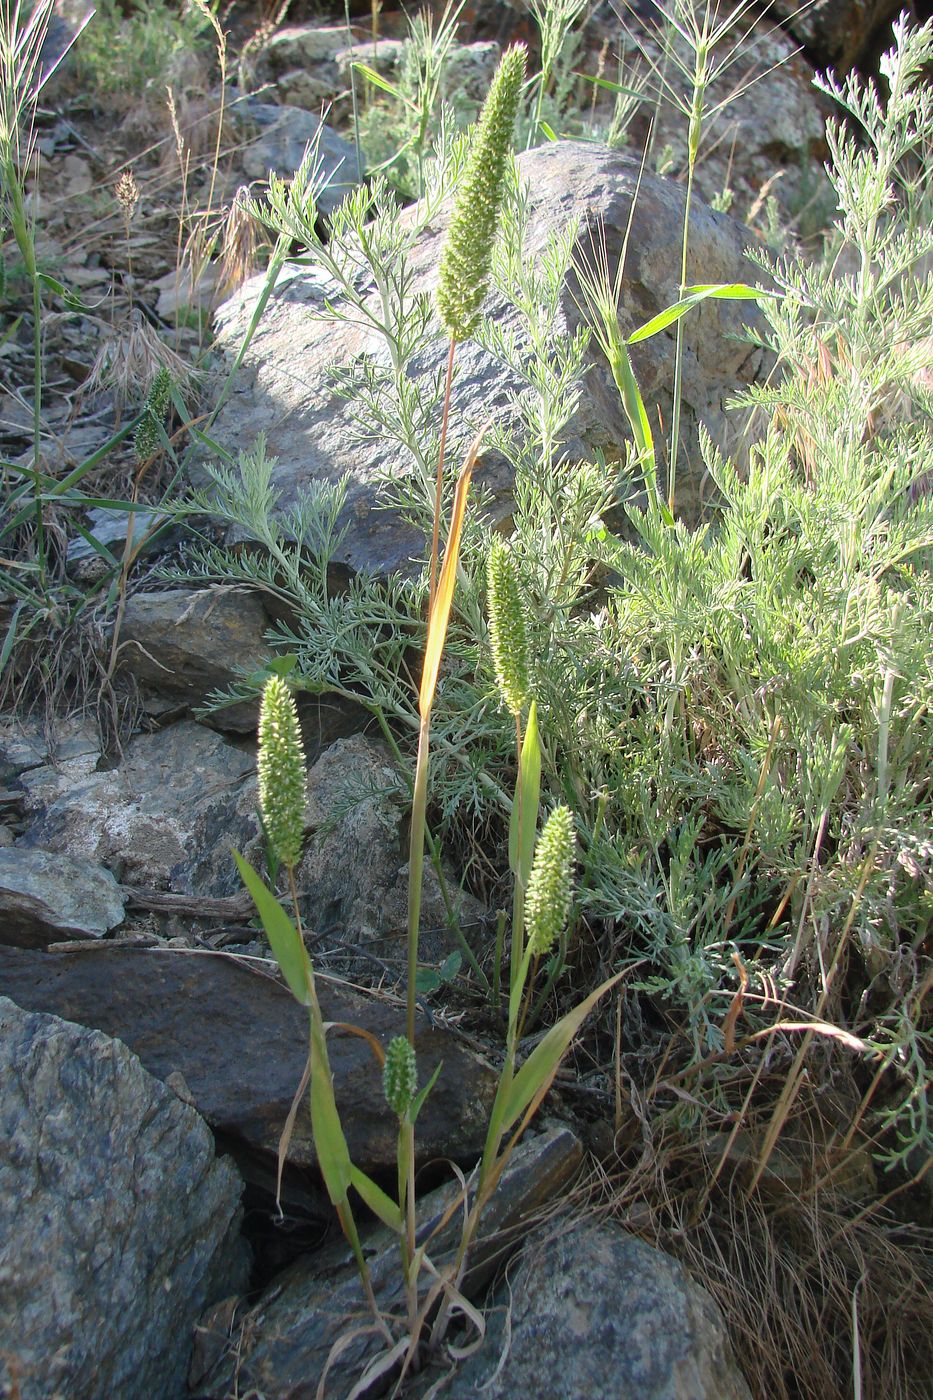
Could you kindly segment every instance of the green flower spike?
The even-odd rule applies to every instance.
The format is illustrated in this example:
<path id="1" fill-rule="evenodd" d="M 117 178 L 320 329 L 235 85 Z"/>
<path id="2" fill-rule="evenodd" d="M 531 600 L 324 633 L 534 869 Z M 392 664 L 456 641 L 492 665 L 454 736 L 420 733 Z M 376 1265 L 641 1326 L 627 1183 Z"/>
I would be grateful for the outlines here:
<path id="1" fill-rule="evenodd" d="M 507 49 L 499 64 L 477 124 L 464 171 L 460 181 L 450 226 L 441 256 L 439 283 L 436 296 L 440 320 L 452 341 L 468 339 L 477 323 L 486 292 L 494 241 L 496 237 L 515 120 L 525 73 L 526 51 L 522 44 Z"/>
<path id="2" fill-rule="evenodd" d="M 258 771 L 260 808 L 270 844 L 277 859 L 287 867 L 295 866 L 300 858 L 304 827 L 304 814 L 306 798 L 306 776 L 305 761 L 295 703 L 287 683 L 280 676 L 272 676 L 264 688 L 260 713 Z"/>
<path id="3" fill-rule="evenodd" d="M 148 393 L 143 410 L 144 414 L 137 428 L 134 440 L 134 448 L 137 461 L 141 463 L 146 462 L 158 449 L 162 440 L 158 428 L 163 424 L 168 407 L 172 381 L 169 371 L 163 365 L 157 372 Z"/>
<path id="4" fill-rule="evenodd" d="M 519 717 L 528 701 L 530 690 L 527 638 L 526 612 L 514 561 L 499 536 L 494 536 L 491 543 L 487 568 L 488 603 L 490 639 L 497 681 L 504 701 L 514 716 Z"/>
<path id="5" fill-rule="evenodd" d="M 383 1084 L 386 1101 L 391 1110 L 400 1118 L 404 1116 L 411 1104 L 417 1090 L 417 1073 L 415 1052 L 405 1037 L 397 1035 L 390 1043 L 387 1050 L 383 1073 Z"/>
<path id="6" fill-rule="evenodd" d="M 571 875 L 575 843 L 573 819 L 570 809 L 561 804 L 552 811 L 538 839 L 525 902 L 525 922 L 528 948 L 532 956 L 543 956 L 548 952 L 565 927 L 570 911 L 572 890 Z"/>

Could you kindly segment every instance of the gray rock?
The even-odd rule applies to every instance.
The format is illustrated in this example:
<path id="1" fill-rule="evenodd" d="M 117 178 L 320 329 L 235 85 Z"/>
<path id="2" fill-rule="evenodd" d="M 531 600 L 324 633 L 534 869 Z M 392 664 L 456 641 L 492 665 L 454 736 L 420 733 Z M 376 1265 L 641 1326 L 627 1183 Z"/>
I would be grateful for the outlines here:
<path id="1" fill-rule="evenodd" d="M 200 724 L 186 722 L 130 740 L 117 767 L 78 775 L 47 766 L 22 774 L 29 823 L 17 849 L 38 847 L 106 865 L 123 884 L 171 889 L 180 893 L 222 895 L 239 891 L 240 885 L 230 848 L 247 849 L 257 840 L 254 754 L 235 747 Z"/>
<path id="2" fill-rule="evenodd" d="M 125 898 L 109 869 L 64 854 L 35 849 L 21 849 L 8 846 L 0 848 L 0 942 L 24 948 L 40 947 L 60 939 L 100 938 L 123 921 Z"/>
<path id="3" fill-rule="evenodd" d="M 270 38 L 264 50 L 263 61 L 274 75 L 296 67 L 315 67 L 323 63 L 332 62 L 347 46 L 347 29 L 345 24 L 328 26 L 312 25 L 288 25 L 278 29 Z"/>
<path id="4" fill-rule="evenodd" d="M 786 221 L 798 216 L 806 202 L 831 198 L 831 191 L 821 165 L 827 155 L 824 133 L 825 118 L 832 105 L 813 87 L 814 67 L 798 50 L 798 44 L 769 17 L 754 24 L 742 23 L 743 42 L 737 60 L 709 88 L 707 99 L 710 110 L 722 102 L 722 110 L 706 120 L 695 176 L 697 193 L 708 202 L 730 191 L 733 197 L 732 212 L 757 228 L 764 224 L 764 201 L 772 194 Z M 653 122 L 652 150 L 655 158 L 666 149 L 674 172 L 680 176 L 687 167 L 687 120 L 672 102 L 645 100 L 628 131 L 630 143 L 636 150 L 645 144 Z M 666 62 L 656 34 L 657 15 L 649 5 L 647 23 L 627 13 L 629 56 L 634 65 Z M 681 59 L 692 62 L 685 45 L 677 41 Z M 607 38 L 616 43 L 613 25 L 606 25 Z M 722 58 L 732 41 L 726 41 L 717 56 Z"/>
<path id="5" fill-rule="evenodd" d="M 298 885 L 315 927 L 321 932 L 338 934 L 357 944 L 389 939 L 394 946 L 407 935 L 408 901 L 408 825 L 410 805 L 408 790 L 385 744 L 359 734 L 335 742 L 309 770 L 306 825 L 313 832 L 299 870 Z M 438 958 L 458 945 L 447 931 L 446 909 L 437 875 L 430 862 L 426 860 L 422 900 L 420 950 L 423 959 Z M 469 935 L 488 915 L 476 899 L 458 889 L 456 877 L 448 865 L 444 877 L 462 929 Z"/>
<path id="6" fill-rule="evenodd" d="M 179 588 L 135 594 L 128 600 L 120 632 L 120 662 L 140 683 L 160 693 L 180 698 L 192 706 L 204 705 L 211 691 L 225 689 L 238 678 L 238 670 L 261 670 L 273 652 L 263 636 L 271 623 L 256 592 L 217 588 L 198 591 Z M 225 708 L 211 716 L 211 724 L 223 730 L 252 733 L 256 729 L 259 701 Z"/>
<path id="7" fill-rule="evenodd" d="M 153 291 L 157 293 L 156 311 L 158 316 L 171 322 L 180 311 L 207 310 L 213 301 L 220 277 L 220 269 L 217 263 L 208 262 L 200 270 L 196 279 L 192 275 L 192 270 L 188 267 L 168 272 L 152 283 Z"/>
<path id="8" fill-rule="evenodd" d="M 336 67 L 329 64 L 320 66 L 329 70 L 330 76 L 322 76 L 320 69 L 312 73 L 303 68 L 292 69 L 280 75 L 275 81 L 276 95 L 284 105 L 311 110 L 318 109 L 330 102 L 338 95 L 339 83 Z"/>
<path id="9" fill-rule="evenodd" d="M 0 947 L 0 988 L 23 1007 L 62 1016 L 120 1039 L 136 1053 L 148 1071 L 163 1080 L 180 1073 L 195 1106 L 213 1129 L 267 1169 L 274 1162 L 280 1138 L 307 1060 L 308 1016 L 267 966 L 252 967 L 220 955 L 198 955 L 113 946 L 72 953 L 48 954 Z M 418 1146 L 423 1161 L 445 1156 L 470 1163 L 481 1150 L 494 1084 L 492 1072 L 451 1034 L 429 1027 L 419 1015 L 417 1039 L 419 1071 L 424 1082 L 441 1059 L 443 1070 L 418 1119 Z M 353 1159 L 368 1172 L 394 1169 L 397 1123 L 385 1105 L 379 1068 L 367 1043 L 359 1037 L 336 1029 L 327 1037 L 338 1103 L 344 1113 L 344 1129 Z M 318 990 L 325 1020 L 362 1026 L 384 1044 L 404 1030 L 404 1009 L 339 990 L 322 980 Z M 288 1150 L 288 1161 L 302 1168 L 316 1163 L 306 1101 L 301 1104 Z"/>
<path id="10" fill-rule="evenodd" d="M 449 100 L 466 100 L 477 105 L 485 96 L 499 61 L 501 50 L 499 44 L 489 41 L 455 45 L 450 52 L 444 71 L 444 96 Z M 335 65 L 345 85 L 349 84 L 351 63 L 361 63 L 387 78 L 396 79 L 403 64 L 409 41 L 400 39 L 380 38 L 374 43 L 364 42 L 345 47 L 334 55 Z M 365 83 L 367 79 L 360 77 L 357 82 Z"/>
<path id="11" fill-rule="evenodd" d="M 159 546 L 146 541 L 139 550 L 140 545 L 161 522 L 157 512 L 149 511 L 130 512 L 107 508 L 95 508 L 88 512 L 88 528 L 95 538 L 117 558 L 122 557 L 132 520 L 134 551 L 138 549 L 140 558 Z M 69 574 L 79 579 L 90 579 L 99 570 L 102 574 L 107 564 L 83 536 L 76 536 L 67 543 L 66 566 Z"/>
<path id="12" fill-rule="evenodd" d="M 369 1362 L 378 1355 L 383 1342 L 371 1328 L 358 1326 L 366 1311 L 358 1276 L 344 1244 L 301 1260 L 274 1282 L 254 1306 L 231 1315 L 229 1308 L 218 1309 L 203 1318 L 191 1378 L 193 1386 L 219 1399 L 257 1393 L 269 1400 L 312 1400 L 334 1344 L 343 1334 L 347 1343 L 329 1372 L 327 1396 L 346 1396 Z M 583 1159 L 580 1143 L 568 1129 L 560 1127 L 529 1138 L 516 1149 L 482 1217 L 462 1292 L 475 1298 L 496 1268 L 514 1251 L 526 1222 L 569 1187 Z M 405 1316 L 397 1240 L 381 1229 L 370 1233 L 364 1243 L 377 1302 L 383 1312 Z M 455 1199 L 458 1190 L 448 1186 L 430 1194 L 419 1206 L 419 1242 L 434 1234 L 428 1254 L 439 1269 L 449 1263 L 459 1238 L 460 1214 L 441 1227 L 441 1217 Z M 388 1388 L 391 1377 L 366 1394 L 376 1396 Z M 530 1387 L 518 1396 L 537 1394 L 537 1387 Z"/>
<path id="13" fill-rule="evenodd" d="M 316 139 L 321 123 L 318 117 L 295 106 L 281 107 L 251 98 L 235 110 L 256 133 L 238 154 L 238 165 L 243 181 L 264 180 L 273 172 L 284 178 L 290 177 L 300 165 L 308 145 Z M 354 145 L 324 125 L 321 135 L 319 150 L 324 174 L 330 178 L 319 200 L 319 208 L 325 214 L 331 213 L 337 205 L 362 179 Z"/>
<path id="14" fill-rule="evenodd" d="M 844 74 L 875 48 L 889 47 L 891 22 L 900 11 L 909 8 L 902 0 L 815 0 L 809 4 L 801 5 L 795 0 L 773 0 L 772 12 L 781 18 L 787 29 L 799 43 L 804 45 L 812 62 L 822 70 L 830 66 Z"/>
<path id="15" fill-rule="evenodd" d="M 4 785 L 16 780 L 25 772 L 49 764 L 69 769 L 75 775 L 92 771 L 100 757 L 101 746 L 97 730 L 79 717 L 58 721 L 52 734 L 45 725 L 34 721 L 24 721 L 13 715 L 5 715 L 0 720 L 0 782 Z"/>
<path id="16" fill-rule="evenodd" d="M 454 1400 L 482 1394 L 489 1400 L 513 1400 L 517 1396 L 535 1396 L 537 1400 L 581 1400 L 585 1397 L 610 1397 L 614 1400 L 750 1400 L 750 1392 L 734 1358 L 720 1311 L 709 1294 L 693 1282 L 679 1263 L 616 1226 L 577 1219 L 553 1222 L 533 1232 L 510 1279 L 507 1297 L 511 1334 L 502 1368 L 492 1379 L 503 1347 L 502 1313 L 492 1312 L 485 1346 L 444 1392 Z"/>
<path id="17" fill-rule="evenodd" d="M 411 470 L 392 442 L 360 443 L 353 431 L 351 408 L 333 396 L 327 367 L 345 366 L 366 353 L 382 353 L 370 334 L 357 325 L 325 323 L 315 315 L 326 292 L 318 275 L 295 269 L 283 278 L 250 345 L 238 387 L 219 415 L 214 430 L 219 442 L 241 447 L 265 432 L 269 455 L 279 458 L 272 481 L 286 507 L 309 481 L 337 481 L 347 474 L 346 535 L 337 560 L 351 568 L 383 572 L 409 568 L 412 557 L 423 557 L 425 542 L 392 512 L 381 509 L 380 476 Z M 529 191 L 531 214 L 526 257 L 538 257 L 549 235 L 580 218 L 579 253 L 587 255 L 601 222 L 605 225 L 610 261 L 618 258 L 639 173 L 637 162 L 601 146 L 558 142 L 524 153 L 517 164 Z M 763 357 L 740 339 L 743 325 L 758 315 L 748 304 L 709 301 L 685 322 L 683 439 L 693 457 L 700 422 L 724 448 L 731 444 L 724 401 L 761 372 Z M 677 300 L 684 193 L 678 185 L 645 175 L 635 207 L 622 295 L 622 326 L 629 332 Z M 572 459 L 599 451 L 618 457 L 630 432 L 607 366 L 595 350 L 566 448 Z M 731 282 L 755 277 L 743 251 L 752 236 L 737 223 L 697 202 L 692 217 L 690 280 Z M 492 416 L 508 422 L 511 398 L 523 386 L 471 340 L 458 348 L 457 417 L 474 424 Z M 633 358 L 647 404 L 670 423 L 675 335 L 670 331 L 634 347 Z M 263 283 L 254 278 L 217 311 L 219 341 L 231 354 L 239 347 Z M 434 288 L 447 213 L 420 234 L 411 257 L 414 293 L 429 293 Z M 506 463 L 485 461 L 483 481 L 498 515 L 509 513 L 510 476 Z M 412 367 L 416 382 L 432 383 L 441 373 L 448 345 L 439 331 L 428 352 Z M 701 477 L 681 464 L 679 507 L 687 516 L 698 512 Z M 569 286 L 562 299 L 562 317 L 568 328 L 579 326 L 580 314 Z M 490 316 L 515 324 L 499 297 L 491 293 L 486 308 Z"/>
<path id="18" fill-rule="evenodd" d="M 192 1348 L 194 1324 L 203 1306 L 245 1286 L 249 1263 L 238 1233 L 242 1184 L 229 1160 L 217 1160 L 211 1135 L 196 1113 L 150 1076 L 122 1043 L 50 1016 L 27 1012 L 0 997 L 0 1343 L 0 1391 L 27 1400 L 180 1400 Z"/>

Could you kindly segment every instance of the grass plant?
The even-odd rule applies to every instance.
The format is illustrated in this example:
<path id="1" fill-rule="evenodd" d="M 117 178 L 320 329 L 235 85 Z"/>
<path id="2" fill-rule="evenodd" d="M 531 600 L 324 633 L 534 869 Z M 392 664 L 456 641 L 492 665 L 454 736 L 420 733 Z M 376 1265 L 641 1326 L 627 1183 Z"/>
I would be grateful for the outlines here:
<path id="1" fill-rule="evenodd" d="M 505 53 L 476 131 L 441 260 L 438 305 L 441 321 L 451 338 L 438 463 L 429 567 L 428 623 L 418 700 L 419 727 L 411 812 L 405 1037 L 390 1044 L 384 1065 L 384 1088 L 389 1106 L 399 1119 L 397 1204 L 350 1162 L 335 1103 L 323 1022 L 302 937 L 294 868 L 300 856 L 305 777 L 296 714 L 284 680 L 275 675 L 265 684 L 260 725 L 260 794 L 264 831 L 279 864 L 286 869 L 295 916 L 294 924 L 249 864 L 237 855 L 237 866 L 256 903 L 276 957 L 294 995 L 309 1006 L 311 1023 L 310 1083 L 312 1128 L 318 1159 L 332 1201 L 354 1253 L 369 1303 L 388 1346 L 388 1357 L 377 1359 L 359 1382 L 364 1387 L 398 1357 L 402 1376 L 418 1360 L 429 1325 L 432 1347 L 443 1341 L 454 1309 L 472 1315 L 459 1289 L 483 1210 L 515 1146 L 539 1106 L 573 1038 L 589 1011 L 622 974 L 611 977 L 556 1023 L 519 1069 L 516 1056 L 539 961 L 561 936 L 570 914 L 575 825 L 569 807 L 556 806 L 535 843 L 541 753 L 533 711 L 523 745 L 519 717 L 526 695 L 515 646 L 523 629 L 517 580 L 501 554 L 491 555 L 492 611 L 500 688 L 515 717 L 522 766 L 513 805 L 516 895 L 505 1058 L 473 1187 L 463 1187 L 464 1226 L 452 1267 L 440 1273 L 416 1241 L 415 1128 L 417 1114 L 438 1074 L 417 1094 L 416 1001 L 423 864 L 429 791 L 430 725 L 454 598 L 470 481 L 485 433 L 482 427 L 468 450 L 456 487 L 442 569 L 438 572 L 438 538 L 443 498 L 443 452 L 449 408 L 454 346 L 475 329 L 485 292 L 501 211 L 505 168 L 524 69 L 523 49 Z M 399 1238 L 407 1306 L 406 1333 L 396 1342 L 373 1294 L 348 1195 L 351 1186 Z M 436 1280 L 422 1296 L 418 1281 L 423 1270 Z"/>

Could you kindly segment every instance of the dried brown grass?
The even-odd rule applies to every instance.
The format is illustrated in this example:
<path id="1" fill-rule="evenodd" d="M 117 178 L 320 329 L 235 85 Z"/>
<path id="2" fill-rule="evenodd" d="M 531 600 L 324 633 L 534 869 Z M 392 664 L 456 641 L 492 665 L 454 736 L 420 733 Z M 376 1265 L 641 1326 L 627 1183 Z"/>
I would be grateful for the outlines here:
<path id="1" fill-rule="evenodd" d="M 928 1400 L 933 1372 L 933 1229 L 910 1216 L 908 1186 L 916 1186 L 931 1164 L 922 1164 L 913 1180 L 889 1191 L 875 1177 L 870 1148 L 848 1120 L 859 1097 L 839 1054 L 824 1044 L 817 1049 L 819 1060 L 787 1119 L 767 1169 L 756 1179 L 761 1147 L 793 1049 L 761 1051 L 771 1057 L 736 1133 L 734 1121 L 761 1064 L 750 1058 L 712 1085 L 685 1091 L 673 1074 L 640 1094 L 631 1080 L 625 1080 L 623 1121 L 617 1137 L 618 1164 L 602 1167 L 597 1194 L 601 1209 L 649 1242 L 680 1259 L 717 1300 L 725 1316 L 739 1360 L 756 1400 Z"/>

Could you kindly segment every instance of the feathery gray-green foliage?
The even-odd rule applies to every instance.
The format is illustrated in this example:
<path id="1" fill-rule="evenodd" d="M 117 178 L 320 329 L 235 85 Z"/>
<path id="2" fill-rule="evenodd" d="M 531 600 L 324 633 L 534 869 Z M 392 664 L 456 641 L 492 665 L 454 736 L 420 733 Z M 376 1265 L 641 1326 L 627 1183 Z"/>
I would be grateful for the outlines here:
<path id="1" fill-rule="evenodd" d="M 568 460 L 564 446 L 583 380 L 587 334 L 561 330 L 560 295 L 574 236 L 565 230 L 532 266 L 521 256 L 528 196 L 509 191 L 491 275 L 512 313 L 509 327 L 480 318 L 475 337 L 521 384 L 490 439 L 515 469 L 513 532 L 508 547 L 527 606 L 528 648 L 547 734 L 546 801 L 571 804 L 580 838 L 580 901 L 589 947 L 613 968 L 644 959 L 637 985 L 691 1030 L 698 1059 L 718 1046 L 741 962 L 750 984 L 814 1003 L 841 941 L 851 986 L 872 987 L 871 1001 L 847 1003 L 837 982 L 833 1013 L 892 1068 L 877 1104 L 891 1162 L 932 1139 L 928 1111 L 930 1029 L 918 997 L 929 972 L 923 947 L 933 921 L 933 684 L 928 626 L 933 602 L 933 437 L 926 380 L 933 295 L 929 263 L 933 102 L 919 75 L 933 56 L 931 28 L 900 25 L 883 71 L 892 96 L 886 102 L 858 79 L 826 84 L 861 123 L 859 140 L 840 124 L 829 134 L 839 219 L 825 264 L 789 255 L 768 266 L 785 297 L 765 307 L 781 371 L 751 396 L 759 438 L 741 475 L 705 441 L 702 456 L 719 500 L 707 523 L 671 526 L 637 508 L 627 465 Z M 204 545 L 190 563 L 195 576 L 253 582 L 286 602 L 296 621 L 272 630 L 277 646 L 296 655 L 296 685 L 364 703 L 407 752 L 418 730 L 406 654 L 423 629 L 424 581 L 354 579 L 342 595 L 328 596 L 325 571 L 339 535 L 340 492 L 319 490 L 278 522 L 261 447 L 235 471 L 213 469 L 215 497 L 196 504 L 250 532 L 265 551 L 247 554 Z M 391 500 L 424 530 L 429 522 L 440 382 L 425 383 L 415 367 L 436 331 L 426 301 L 413 292 L 407 256 L 423 213 L 400 229 L 391 192 L 380 182 L 346 202 L 326 248 L 306 229 L 306 253 L 331 275 L 335 289 L 324 315 L 365 317 L 387 352 L 344 370 L 337 381 L 363 435 L 397 443 L 404 467 L 387 486 Z M 475 515 L 468 521 L 447 657 L 433 717 L 435 824 L 452 849 L 467 853 L 475 832 L 504 837 L 514 776 L 514 725 L 499 704 L 484 616 L 486 535 Z M 427 218 L 463 164 L 464 144 L 450 141 L 426 174 Z M 606 523 L 626 500 L 626 534 Z"/>

